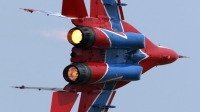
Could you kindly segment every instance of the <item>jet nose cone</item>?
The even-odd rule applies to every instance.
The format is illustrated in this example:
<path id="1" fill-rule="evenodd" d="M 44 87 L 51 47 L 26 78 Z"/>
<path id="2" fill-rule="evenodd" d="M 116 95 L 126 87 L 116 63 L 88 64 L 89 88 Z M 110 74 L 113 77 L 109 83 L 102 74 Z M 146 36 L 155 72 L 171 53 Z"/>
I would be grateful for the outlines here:
<path id="1" fill-rule="evenodd" d="M 169 62 L 171 63 L 175 61 L 179 58 L 179 55 L 173 50 L 169 49 L 169 57 L 170 55 Z"/>
<path id="2" fill-rule="evenodd" d="M 171 63 L 175 61 L 179 58 L 179 56 L 174 50 L 170 49 L 166 49 L 165 51 L 168 55 L 168 56 L 167 60 L 168 59 L 167 63 Z"/>
<path id="3" fill-rule="evenodd" d="M 179 58 L 179 56 L 174 50 L 164 47 L 160 47 L 160 56 L 161 54 L 159 64 L 162 65 L 171 63 L 175 61 Z"/>

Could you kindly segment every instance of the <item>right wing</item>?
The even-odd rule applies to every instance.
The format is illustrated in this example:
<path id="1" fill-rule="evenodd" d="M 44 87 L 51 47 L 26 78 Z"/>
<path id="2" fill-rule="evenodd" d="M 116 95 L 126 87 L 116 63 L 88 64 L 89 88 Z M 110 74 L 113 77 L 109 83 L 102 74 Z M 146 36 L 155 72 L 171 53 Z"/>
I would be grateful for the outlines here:
<path id="1" fill-rule="evenodd" d="M 109 108 L 115 108 L 115 106 L 112 106 L 111 103 L 115 95 L 116 91 L 114 90 L 116 85 L 119 82 L 117 81 L 110 81 L 112 82 L 108 82 L 99 84 L 69 84 L 64 88 L 57 88 L 39 87 L 35 87 L 17 86 L 13 86 L 13 88 L 24 89 L 46 90 L 54 91 L 52 98 L 51 111 L 49 112 L 70 112 L 78 96 L 77 92 L 81 92 L 81 96 L 79 106 L 78 112 L 107 112 Z"/>
<path id="2" fill-rule="evenodd" d="M 29 89 L 40 90 L 38 91 L 42 90 L 46 90 L 55 91 L 54 93 L 53 91 L 52 102 L 51 107 L 51 111 L 49 112 L 70 112 L 78 96 L 79 95 L 75 92 L 70 92 L 67 90 L 62 89 L 64 88 L 57 88 L 41 87 L 27 87 L 23 85 L 24 86 L 13 86 L 13 88 L 24 89 Z"/>
<path id="3" fill-rule="evenodd" d="M 25 89 L 29 89 L 40 90 L 38 91 L 43 90 L 56 91 L 64 91 L 68 92 L 62 88 L 57 88 L 43 87 L 27 87 L 23 85 L 21 86 L 12 86 L 12 88 Z"/>

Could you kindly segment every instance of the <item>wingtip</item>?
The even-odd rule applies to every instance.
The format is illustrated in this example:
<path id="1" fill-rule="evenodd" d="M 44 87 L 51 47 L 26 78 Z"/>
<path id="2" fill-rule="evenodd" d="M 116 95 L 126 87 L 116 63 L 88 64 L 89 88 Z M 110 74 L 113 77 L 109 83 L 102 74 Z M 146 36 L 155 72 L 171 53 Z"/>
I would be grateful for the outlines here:
<path id="1" fill-rule="evenodd" d="M 11 88 L 15 88 L 24 89 L 26 87 L 23 85 L 21 86 L 11 86 Z"/>
<path id="2" fill-rule="evenodd" d="M 20 9 L 31 13 L 35 11 L 33 9 L 23 8 L 18 8 Z"/>

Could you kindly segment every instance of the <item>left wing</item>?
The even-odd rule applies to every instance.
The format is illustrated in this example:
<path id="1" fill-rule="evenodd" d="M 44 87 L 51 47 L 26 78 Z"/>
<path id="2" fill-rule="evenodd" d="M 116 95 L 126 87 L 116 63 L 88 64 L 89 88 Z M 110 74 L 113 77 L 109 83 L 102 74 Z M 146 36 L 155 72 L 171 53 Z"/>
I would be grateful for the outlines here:
<path id="1" fill-rule="evenodd" d="M 71 110 L 78 96 L 77 92 L 81 92 L 81 98 L 80 100 L 78 112 L 107 112 L 109 108 L 115 108 L 115 106 L 112 106 L 111 103 L 115 95 L 116 91 L 114 90 L 116 85 L 118 81 L 111 81 L 113 82 L 109 82 L 98 84 L 69 84 L 64 88 L 57 88 L 37 87 L 33 87 L 19 86 L 15 86 L 12 88 L 27 89 L 47 90 L 55 91 L 53 94 L 52 99 L 51 112 L 67 112 Z"/>
<path id="2" fill-rule="evenodd" d="M 60 13 L 55 13 L 48 11 L 37 10 L 33 9 L 25 8 L 19 8 L 21 9 L 28 12 L 32 13 L 35 12 L 45 14 L 48 16 L 55 16 L 65 18 L 69 18 L 65 16 L 64 16 Z"/>
<path id="3" fill-rule="evenodd" d="M 23 85 L 21 86 L 12 86 L 12 88 L 25 89 L 31 89 L 40 90 L 38 91 L 43 90 L 57 91 L 67 91 L 62 88 L 57 88 L 43 87 L 27 87 Z"/>

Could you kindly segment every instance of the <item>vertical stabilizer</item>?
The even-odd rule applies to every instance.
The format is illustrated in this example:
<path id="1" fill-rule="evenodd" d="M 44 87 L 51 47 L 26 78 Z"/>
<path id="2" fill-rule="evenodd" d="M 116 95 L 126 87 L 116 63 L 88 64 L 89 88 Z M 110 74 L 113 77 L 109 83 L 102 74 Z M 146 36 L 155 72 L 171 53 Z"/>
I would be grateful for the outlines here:
<path id="1" fill-rule="evenodd" d="M 63 0 L 62 11 L 62 15 L 73 18 L 82 18 L 88 16 L 84 1 L 85 0 Z"/>
<path id="2" fill-rule="evenodd" d="M 120 6 L 118 7 L 120 14 L 121 20 L 124 20 L 124 16 L 122 6 Z M 121 0 L 117 0 L 119 5 L 120 3 L 121 5 Z"/>
<path id="3" fill-rule="evenodd" d="M 90 2 L 90 17 L 94 17 L 97 18 L 99 16 L 104 16 L 114 19 L 112 18 L 119 20 L 124 20 L 123 9 L 122 11 L 122 6 L 126 5 L 122 3 L 121 4 L 121 0 L 90 0 L 91 4 Z"/>

